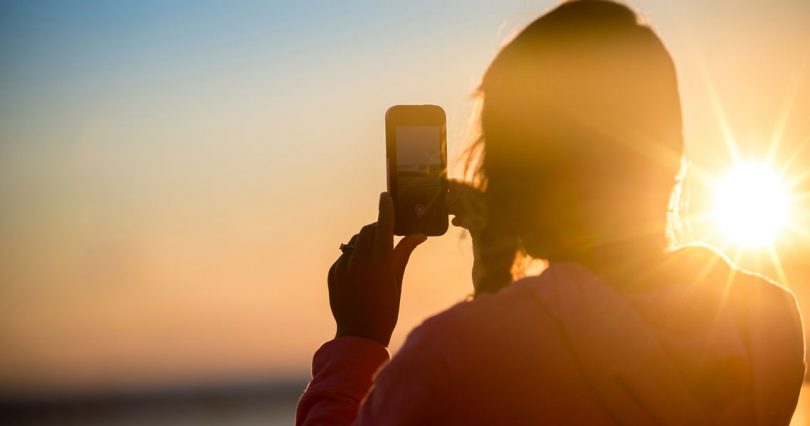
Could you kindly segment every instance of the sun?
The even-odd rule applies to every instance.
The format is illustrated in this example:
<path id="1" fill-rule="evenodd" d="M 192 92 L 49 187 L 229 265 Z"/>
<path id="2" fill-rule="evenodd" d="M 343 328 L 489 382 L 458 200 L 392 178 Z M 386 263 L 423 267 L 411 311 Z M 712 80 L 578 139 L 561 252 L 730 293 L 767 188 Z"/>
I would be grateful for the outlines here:
<path id="1" fill-rule="evenodd" d="M 721 231 L 731 242 L 747 247 L 760 247 L 769 245 L 775 240 L 786 225 L 788 216 L 788 196 L 786 187 L 779 176 L 769 165 L 762 163 L 740 163 L 715 184 L 714 220 Z"/>

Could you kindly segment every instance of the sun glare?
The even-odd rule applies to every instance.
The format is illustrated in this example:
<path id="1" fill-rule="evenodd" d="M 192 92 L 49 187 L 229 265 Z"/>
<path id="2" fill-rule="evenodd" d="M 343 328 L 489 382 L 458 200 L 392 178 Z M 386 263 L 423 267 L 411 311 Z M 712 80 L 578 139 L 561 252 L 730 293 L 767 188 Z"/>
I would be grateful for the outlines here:
<path id="1" fill-rule="evenodd" d="M 769 165 L 760 163 L 746 163 L 738 165 L 722 178 L 715 186 L 715 195 L 714 218 L 717 225 L 729 240 L 737 244 L 748 247 L 760 247 L 771 244 L 786 225 L 788 213 L 788 197 L 786 188 L 779 176 Z"/>

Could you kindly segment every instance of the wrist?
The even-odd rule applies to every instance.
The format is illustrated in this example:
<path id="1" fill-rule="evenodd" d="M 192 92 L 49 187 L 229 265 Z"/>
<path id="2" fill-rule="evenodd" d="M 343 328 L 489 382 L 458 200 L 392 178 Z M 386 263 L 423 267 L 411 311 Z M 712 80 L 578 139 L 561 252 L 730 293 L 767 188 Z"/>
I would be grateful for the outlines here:
<path id="1" fill-rule="evenodd" d="M 338 327 L 336 333 L 335 338 L 350 337 L 360 338 L 373 341 L 387 348 L 390 342 L 391 334 L 393 333 L 387 333 L 375 332 L 368 330 L 354 330 Z"/>

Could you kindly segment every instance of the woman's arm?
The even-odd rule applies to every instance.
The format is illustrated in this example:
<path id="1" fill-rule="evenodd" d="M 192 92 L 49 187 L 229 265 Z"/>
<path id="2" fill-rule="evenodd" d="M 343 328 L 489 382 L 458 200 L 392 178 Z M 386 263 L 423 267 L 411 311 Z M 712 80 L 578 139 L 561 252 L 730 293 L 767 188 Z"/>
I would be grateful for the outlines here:
<path id="1" fill-rule="evenodd" d="M 312 369 L 312 380 L 298 403 L 296 425 L 350 425 L 355 419 L 360 405 L 371 387 L 374 374 L 390 358 L 387 349 L 377 342 L 362 338 L 350 337 L 340 337 L 324 344 L 314 355 Z"/>
<path id="2" fill-rule="evenodd" d="M 324 425 L 417 425 L 441 422 L 442 414 L 455 412 L 459 408 L 450 406 L 450 392 L 445 388 L 450 378 L 441 340 L 437 338 L 438 334 L 429 322 L 412 332 L 398 354 L 387 365 L 388 353 L 384 347 L 370 340 L 349 337 L 339 338 L 326 343 L 316 353 L 313 360 L 313 380 L 299 402 L 296 422 L 297 426 Z M 375 378 L 375 371 L 384 365 Z"/>
<path id="3" fill-rule="evenodd" d="M 328 276 L 330 306 L 337 325 L 336 339 L 324 345 L 313 358 L 313 380 L 299 402 L 296 424 L 301 425 L 328 424 L 350 424 L 356 415 L 358 407 L 371 386 L 373 374 L 388 358 L 387 346 L 398 318 L 402 279 L 411 252 L 427 238 L 424 234 L 405 236 L 395 247 L 393 243 L 394 211 L 393 203 L 388 193 L 382 193 L 380 197 L 378 222 L 366 226 L 350 240 L 342 254 L 331 267 Z"/>

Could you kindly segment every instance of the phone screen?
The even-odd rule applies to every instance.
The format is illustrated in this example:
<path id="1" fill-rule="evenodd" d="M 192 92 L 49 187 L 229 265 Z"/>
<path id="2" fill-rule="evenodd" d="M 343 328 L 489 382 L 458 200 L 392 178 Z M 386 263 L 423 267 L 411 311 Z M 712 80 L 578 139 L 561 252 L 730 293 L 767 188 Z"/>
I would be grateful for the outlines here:
<path id="1" fill-rule="evenodd" d="M 430 235 L 442 235 L 447 229 L 447 215 L 444 197 L 446 190 L 446 167 L 444 113 L 438 106 L 397 106 L 391 108 L 387 114 L 389 169 L 389 185 L 395 204 L 395 233 L 399 235 L 420 232 Z"/>
<path id="2" fill-rule="evenodd" d="M 412 205 L 417 216 L 422 216 L 438 198 L 442 187 L 441 182 L 444 171 L 441 146 L 441 128 L 434 126 L 398 126 L 396 130 L 398 187 L 400 196 L 405 204 Z"/>

